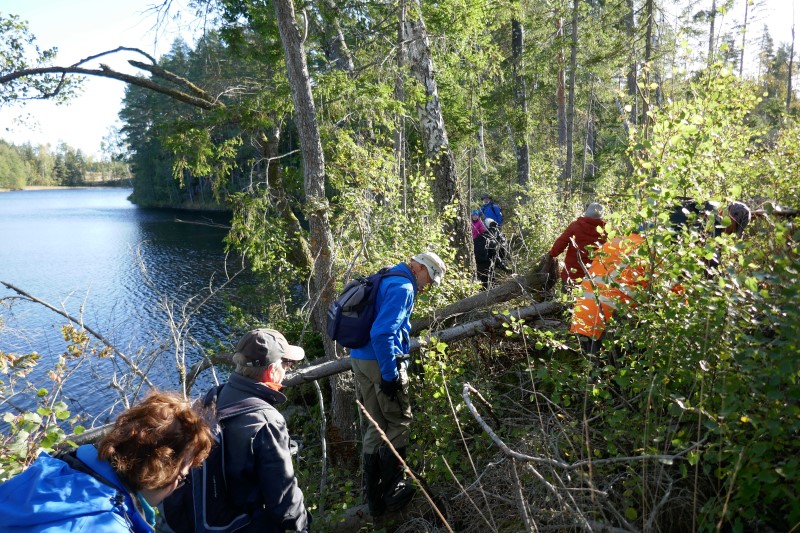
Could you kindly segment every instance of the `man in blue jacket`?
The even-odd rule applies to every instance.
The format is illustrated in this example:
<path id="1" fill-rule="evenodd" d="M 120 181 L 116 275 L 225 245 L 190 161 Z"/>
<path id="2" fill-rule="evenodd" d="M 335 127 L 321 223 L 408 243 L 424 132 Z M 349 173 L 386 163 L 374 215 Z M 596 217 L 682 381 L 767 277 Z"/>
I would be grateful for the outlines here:
<path id="1" fill-rule="evenodd" d="M 484 193 L 481 197 L 482 202 L 481 211 L 484 215 L 484 219 L 492 219 L 500 226 L 502 226 L 503 220 L 503 216 L 500 207 L 492 198 L 488 193 Z"/>
<path id="2" fill-rule="evenodd" d="M 370 340 L 365 346 L 351 350 L 351 362 L 360 401 L 388 438 L 401 457 L 405 458 L 409 438 L 412 415 L 408 392 L 407 366 L 410 343 L 410 317 L 417 294 L 426 290 L 430 284 L 439 284 L 447 268 L 436 253 L 424 252 L 415 256 L 407 263 L 401 263 L 389 269 L 402 275 L 382 277 L 375 302 L 376 316 L 370 331 Z M 386 510 L 396 511 L 407 505 L 414 493 L 414 487 L 404 480 L 402 466 L 393 453 L 382 442 L 378 432 L 370 423 L 365 430 L 363 443 L 366 497 L 370 512 L 375 517 L 382 515 Z"/>

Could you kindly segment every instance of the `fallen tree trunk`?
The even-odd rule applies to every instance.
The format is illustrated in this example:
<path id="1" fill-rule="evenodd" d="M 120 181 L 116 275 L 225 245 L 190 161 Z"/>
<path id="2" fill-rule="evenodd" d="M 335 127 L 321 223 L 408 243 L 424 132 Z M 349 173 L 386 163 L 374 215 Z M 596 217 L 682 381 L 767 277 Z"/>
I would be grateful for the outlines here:
<path id="1" fill-rule="evenodd" d="M 562 303 L 554 302 L 546 302 L 512 311 L 507 314 L 496 314 L 474 321 L 453 327 L 422 338 L 412 338 L 409 353 L 418 352 L 423 343 L 433 338 L 443 342 L 452 342 L 476 335 L 486 330 L 499 328 L 504 323 L 510 322 L 512 318 L 516 320 L 526 320 L 551 315 L 563 309 Z M 286 387 L 297 386 L 338 373 L 350 370 L 350 361 L 348 356 L 338 359 L 328 361 L 300 369 L 289 376 L 282 384 Z M 534 321 L 534 326 L 538 325 Z"/>
<path id="2" fill-rule="evenodd" d="M 533 326 L 549 326 L 553 323 L 542 319 L 547 316 L 563 310 L 563 305 L 557 302 L 543 302 L 502 314 L 498 313 L 477 320 L 449 328 L 424 337 L 411 339 L 410 353 L 418 352 L 423 344 L 434 338 L 443 342 L 452 342 L 477 335 L 484 331 L 498 328 L 512 320 L 527 320 L 534 319 Z M 287 377 L 282 384 L 285 388 L 298 386 L 350 370 L 351 366 L 349 356 L 336 359 L 325 360 L 298 370 Z M 201 370 L 215 364 L 232 364 L 233 353 L 221 353 L 194 364 L 187 376 L 187 392 Z M 80 435 L 72 435 L 67 439 L 79 445 L 95 441 L 103 436 L 110 428 L 111 424 L 87 431 Z"/>
<path id="3" fill-rule="evenodd" d="M 558 262 L 545 253 L 536 269 L 493 288 L 455 302 L 441 309 L 435 311 L 432 315 L 412 321 L 411 335 L 416 334 L 425 329 L 429 329 L 434 325 L 444 320 L 476 310 L 511 300 L 525 294 L 531 294 L 535 298 L 542 299 L 540 295 L 551 288 L 558 279 Z"/>

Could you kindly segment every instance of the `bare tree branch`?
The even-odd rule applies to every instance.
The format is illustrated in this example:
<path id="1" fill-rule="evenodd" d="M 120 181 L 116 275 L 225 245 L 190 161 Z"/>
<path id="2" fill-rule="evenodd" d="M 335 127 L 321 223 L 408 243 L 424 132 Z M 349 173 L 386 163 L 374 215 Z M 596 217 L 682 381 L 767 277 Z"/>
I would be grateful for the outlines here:
<path id="1" fill-rule="evenodd" d="M 574 463 L 567 463 L 547 458 L 527 455 L 513 450 L 507 445 L 502 440 L 483 419 L 472 404 L 470 397 L 470 393 L 480 394 L 468 383 L 464 383 L 462 396 L 473 417 L 501 450 L 505 454 L 515 459 L 558 468 L 565 470 L 573 470 L 592 465 L 646 461 L 666 461 L 670 462 L 680 458 L 699 446 L 703 442 L 699 442 L 673 455 L 646 455 L 585 460 Z"/>
<path id="2" fill-rule="evenodd" d="M 117 71 L 102 63 L 99 69 L 84 68 L 79 66 L 70 66 L 66 67 L 56 66 L 25 69 L 13 72 L 0 76 L 0 84 L 6 84 L 24 77 L 41 76 L 52 74 L 59 74 L 66 75 L 70 74 L 101 77 L 114 79 L 157 92 L 193 106 L 207 110 L 222 108 L 224 105 L 207 95 L 203 97 L 193 95 L 177 89 L 160 84 L 144 77 L 127 74 Z M 47 99 L 58 95 L 63 87 L 63 82 L 50 92 L 44 93 L 37 99 Z M 186 79 L 181 85 L 187 86 L 192 84 Z M 174 74 L 168 73 L 175 78 L 181 78 Z M 104 55 L 111 52 L 106 52 L 98 55 Z M 162 70 L 163 74 L 168 72 Z M 78 65 L 86 60 L 82 60 Z"/>
<path id="3" fill-rule="evenodd" d="M 81 327 L 91 334 L 106 346 L 112 350 L 114 354 L 126 363 L 137 376 L 141 377 L 144 382 L 152 388 L 155 388 L 153 384 L 148 378 L 146 374 L 142 372 L 134 361 L 120 351 L 109 341 L 102 335 L 83 323 L 82 320 L 77 319 L 65 312 L 40 299 L 35 297 L 7 282 L 0 281 L 1 284 L 23 296 L 32 302 L 37 303 L 64 317 L 73 323 Z"/>

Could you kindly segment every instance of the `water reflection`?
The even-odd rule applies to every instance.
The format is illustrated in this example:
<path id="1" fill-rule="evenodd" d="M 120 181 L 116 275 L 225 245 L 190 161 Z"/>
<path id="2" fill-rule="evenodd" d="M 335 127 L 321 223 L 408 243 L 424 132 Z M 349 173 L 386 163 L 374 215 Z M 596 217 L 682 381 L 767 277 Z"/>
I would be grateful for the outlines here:
<path id="1" fill-rule="evenodd" d="M 162 306 L 165 299 L 181 305 L 194 295 L 207 296 L 210 283 L 217 288 L 224 279 L 223 229 L 202 225 L 180 223 L 175 219 L 199 219 L 199 215 L 165 211 L 138 209 L 127 201 L 130 189 L 75 189 L 71 190 L 22 191 L 0 194 L 0 280 L 10 283 L 84 321 L 130 357 L 149 352 L 167 343 L 166 353 L 153 363 L 149 376 L 159 387 L 174 388 L 178 382 L 174 364 L 174 345 L 170 346 L 169 313 Z M 39 305 L 14 301 L 11 309 L 2 311 L 6 324 L 0 332 L 0 351 L 21 353 L 38 352 L 43 358 L 32 378 L 46 386 L 45 373 L 67 348 L 59 331 L 67 320 Z M 114 359 L 84 362 L 67 384 L 65 393 L 78 409 L 98 416 L 119 397 L 110 385 L 112 374 L 119 379 L 131 373 L 124 363 Z M 223 322 L 225 311 L 223 298 L 217 296 L 187 323 L 187 335 L 202 343 L 228 334 Z M 187 345 L 189 363 L 200 358 L 199 346 Z M 13 296 L 13 292 L 0 286 L 0 298 Z M 231 294 L 240 282 L 234 282 L 226 294 Z M 217 216 L 215 221 L 226 223 L 224 217 Z"/>

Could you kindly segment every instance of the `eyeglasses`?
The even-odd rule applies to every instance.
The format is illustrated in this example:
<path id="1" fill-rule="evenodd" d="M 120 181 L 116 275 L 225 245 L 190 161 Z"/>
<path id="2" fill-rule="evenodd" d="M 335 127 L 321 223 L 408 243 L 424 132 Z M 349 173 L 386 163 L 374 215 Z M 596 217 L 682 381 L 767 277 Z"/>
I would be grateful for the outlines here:
<path id="1" fill-rule="evenodd" d="M 282 359 L 281 361 L 282 367 L 283 365 L 284 370 L 289 370 L 293 367 L 294 363 L 293 361 L 286 359 Z"/>
<path id="2" fill-rule="evenodd" d="M 188 480 L 189 474 L 179 473 L 177 480 L 176 489 L 181 487 L 186 484 Z"/>

